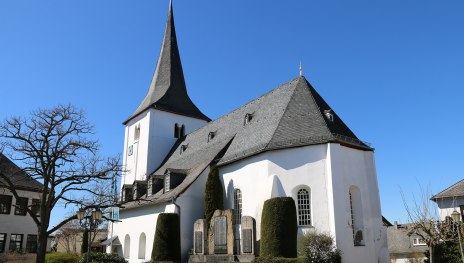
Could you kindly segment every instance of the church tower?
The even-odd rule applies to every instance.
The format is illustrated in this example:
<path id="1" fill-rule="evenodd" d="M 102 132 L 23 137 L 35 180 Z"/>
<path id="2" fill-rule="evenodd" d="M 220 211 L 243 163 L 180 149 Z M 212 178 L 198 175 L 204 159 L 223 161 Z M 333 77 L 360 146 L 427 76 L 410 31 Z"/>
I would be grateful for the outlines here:
<path id="1" fill-rule="evenodd" d="M 126 171 L 122 179 L 122 185 L 131 185 L 136 181 L 142 181 L 160 165 L 178 139 L 191 132 L 203 126 L 210 121 L 195 105 L 188 96 L 181 63 L 176 36 L 172 4 L 171 0 L 168 14 L 165 31 L 160 53 L 154 74 L 147 94 L 136 110 L 128 119 L 124 121 L 125 129 L 124 155 L 123 164 Z"/>

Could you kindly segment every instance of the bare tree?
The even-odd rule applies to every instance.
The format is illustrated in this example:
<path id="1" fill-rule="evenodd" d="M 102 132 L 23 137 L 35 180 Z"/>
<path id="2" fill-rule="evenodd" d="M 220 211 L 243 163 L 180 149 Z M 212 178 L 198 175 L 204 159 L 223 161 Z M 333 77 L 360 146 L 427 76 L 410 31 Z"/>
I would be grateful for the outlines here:
<path id="1" fill-rule="evenodd" d="M 456 240 L 458 236 L 457 227 L 449 216 L 445 221 L 440 221 L 440 218 L 437 213 L 435 206 L 430 199 L 432 196 L 429 186 L 426 190 L 419 184 L 420 190 L 419 196 L 413 195 L 412 203 L 409 205 L 402 190 L 401 193 L 402 198 L 411 226 L 408 235 L 416 235 L 425 241 L 429 249 L 429 262 L 433 263 L 433 250 L 435 246 L 445 241 Z"/>
<path id="2" fill-rule="evenodd" d="M 83 230 L 78 221 L 76 220 L 72 220 L 63 225 L 57 232 L 55 235 L 57 241 L 59 245 L 60 245 L 69 253 L 77 253 L 78 243 L 82 237 L 82 234 Z"/>
<path id="3" fill-rule="evenodd" d="M 77 218 L 76 215 L 69 216 L 56 226 L 50 227 L 50 215 L 55 206 L 59 204 L 69 207 L 89 209 L 98 208 L 104 209 L 114 205 L 112 192 L 94 191 L 96 185 L 100 185 L 105 182 L 111 182 L 120 170 L 119 158 L 102 158 L 98 155 L 99 145 L 97 140 L 90 138 L 93 134 L 93 126 L 87 122 L 84 112 L 71 105 L 65 105 L 47 109 L 41 109 L 34 111 L 27 117 L 15 117 L 7 119 L 0 125 L 0 131 L 1 147 L 13 160 L 20 161 L 23 167 L 23 171 L 43 184 L 40 202 L 40 212 L 38 217 L 29 207 L 25 208 L 38 227 L 38 236 L 37 263 L 44 263 L 48 236 L 69 222 Z M 0 178 L 15 197 L 19 197 L 12 174 L 19 171 L 11 171 L 0 174 Z"/>

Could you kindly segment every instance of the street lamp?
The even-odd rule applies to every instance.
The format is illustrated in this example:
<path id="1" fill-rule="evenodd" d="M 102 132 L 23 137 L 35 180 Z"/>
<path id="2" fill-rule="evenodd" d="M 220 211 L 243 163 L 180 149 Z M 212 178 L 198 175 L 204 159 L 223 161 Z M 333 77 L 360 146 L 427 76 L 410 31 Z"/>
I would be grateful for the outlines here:
<path id="1" fill-rule="evenodd" d="M 462 248 L 461 236 L 460 231 L 461 233 L 461 214 L 455 210 L 454 210 L 451 216 L 453 220 L 457 226 L 458 235 L 460 247 L 461 259 L 463 263 L 464 263 L 464 256 Z"/>
<path id="2" fill-rule="evenodd" d="M 80 224 L 84 229 L 85 230 L 89 229 L 88 246 L 87 251 L 86 262 L 88 263 L 89 261 L 89 256 L 91 244 L 91 234 L 93 229 L 97 229 L 98 225 L 99 225 L 101 220 L 102 220 L 102 211 L 97 207 L 92 210 L 90 216 L 86 216 L 86 210 L 82 208 L 77 212 L 77 217 L 80 223 Z"/>

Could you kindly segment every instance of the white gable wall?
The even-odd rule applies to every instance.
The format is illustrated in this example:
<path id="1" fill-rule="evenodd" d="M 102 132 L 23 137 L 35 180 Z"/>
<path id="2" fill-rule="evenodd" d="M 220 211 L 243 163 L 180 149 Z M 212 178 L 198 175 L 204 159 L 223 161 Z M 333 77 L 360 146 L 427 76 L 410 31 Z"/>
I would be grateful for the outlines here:
<path id="1" fill-rule="evenodd" d="M 206 121 L 172 113 L 153 109 L 149 109 L 127 123 L 125 130 L 124 155 L 123 162 L 126 172 L 123 178 L 122 184 L 131 184 L 136 180 L 145 180 L 147 175 L 154 171 L 161 163 L 168 154 L 177 139 L 174 136 L 174 128 L 176 123 L 180 125 L 185 125 L 185 134 L 190 133 L 206 124 Z M 134 138 L 135 128 L 140 124 L 140 136 L 138 142 Z M 128 150 L 131 145 L 133 148 L 133 152 L 131 156 L 128 155 Z"/>
<path id="2" fill-rule="evenodd" d="M 439 209 L 439 212 L 440 220 L 444 221 L 447 216 L 451 216 L 451 214 L 455 211 L 460 212 L 460 206 L 464 204 L 464 197 L 449 197 L 445 198 L 439 199 L 434 202 L 436 202 Z"/>

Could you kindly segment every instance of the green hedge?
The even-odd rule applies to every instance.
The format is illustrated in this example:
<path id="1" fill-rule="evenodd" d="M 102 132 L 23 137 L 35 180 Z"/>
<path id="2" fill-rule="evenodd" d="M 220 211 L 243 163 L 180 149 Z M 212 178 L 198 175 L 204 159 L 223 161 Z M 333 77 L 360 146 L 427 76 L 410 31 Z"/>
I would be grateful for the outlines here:
<path id="1" fill-rule="evenodd" d="M 180 252 L 180 228 L 179 215 L 174 213 L 162 213 L 158 216 L 155 235 L 153 246 L 152 255 L 152 262 L 167 261 L 180 262 L 181 257 Z"/>
<path id="2" fill-rule="evenodd" d="M 89 262 L 94 263 L 125 263 L 127 262 L 124 258 L 117 255 L 103 253 L 97 252 L 91 252 L 89 255 Z M 86 259 L 87 254 L 84 254 L 79 261 L 79 263 L 83 263 L 87 262 Z"/>
<path id="3" fill-rule="evenodd" d="M 209 172 L 205 187 L 205 211 L 204 216 L 206 220 L 208 225 L 209 225 L 211 219 L 214 213 L 217 209 L 222 210 L 224 209 L 223 196 L 223 189 L 222 184 L 219 177 L 219 171 L 217 167 L 213 166 Z"/>
<path id="4" fill-rule="evenodd" d="M 297 223 L 295 203 L 291 197 L 277 197 L 265 201 L 262 214 L 261 225 L 260 255 L 266 257 L 276 257 L 297 258 Z"/>
<path id="5" fill-rule="evenodd" d="M 256 263 L 307 263 L 307 259 L 304 257 L 293 258 L 273 257 L 259 256 L 261 257 L 257 257 L 251 262 Z"/>
<path id="6" fill-rule="evenodd" d="M 53 252 L 55 253 L 50 253 L 46 254 L 45 261 L 47 263 L 74 263 L 78 262 L 79 258 L 79 255 L 70 253 Z"/>

